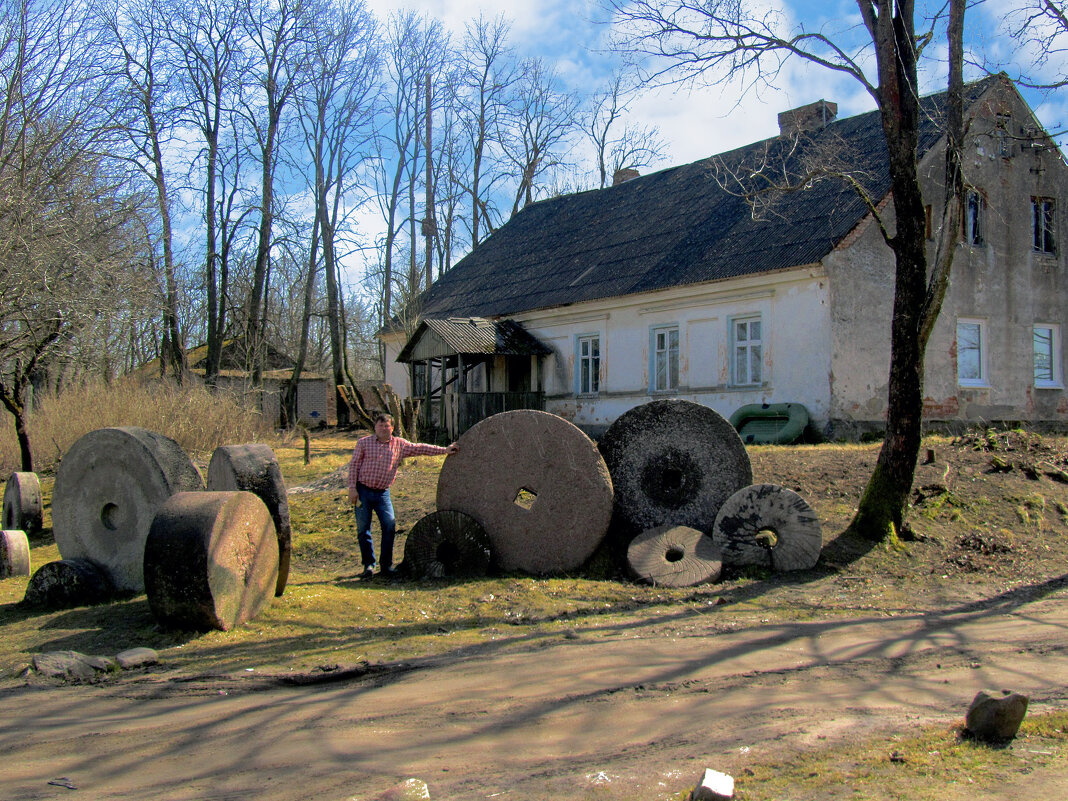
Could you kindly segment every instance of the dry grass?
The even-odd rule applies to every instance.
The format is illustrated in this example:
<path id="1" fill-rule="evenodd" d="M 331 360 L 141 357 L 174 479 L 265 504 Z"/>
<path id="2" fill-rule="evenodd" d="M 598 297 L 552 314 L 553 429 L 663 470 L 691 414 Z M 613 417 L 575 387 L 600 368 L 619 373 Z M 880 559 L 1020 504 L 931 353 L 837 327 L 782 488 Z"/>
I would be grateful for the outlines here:
<path id="1" fill-rule="evenodd" d="M 272 432 L 259 413 L 242 405 L 233 397 L 223 393 L 213 394 L 198 385 L 180 387 L 170 382 L 123 380 L 107 384 L 102 382 L 66 389 L 61 394 L 41 396 L 30 420 L 30 435 L 37 473 L 50 473 L 76 440 L 90 431 L 109 426 L 138 426 L 169 436 L 194 456 L 209 453 L 220 444 L 261 441 L 272 438 Z M 21 458 L 11 416 L 5 413 L 0 419 L 0 468 L 5 476 L 21 468 Z"/>

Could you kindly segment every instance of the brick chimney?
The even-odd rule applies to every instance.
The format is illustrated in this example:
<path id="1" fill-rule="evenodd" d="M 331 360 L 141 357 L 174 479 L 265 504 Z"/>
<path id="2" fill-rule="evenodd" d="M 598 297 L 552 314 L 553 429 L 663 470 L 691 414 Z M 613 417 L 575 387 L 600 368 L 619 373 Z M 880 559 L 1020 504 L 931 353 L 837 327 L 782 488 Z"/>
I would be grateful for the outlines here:
<path id="1" fill-rule="evenodd" d="M 620 184 L 641 176 L 638 170 L 630 168 L 622 168 L 616 170 L 613 176 L 612 186 Z"/>
<path id="2" fill-rule="evenodd" d="M 829 123 L 835 120 L 837 113 L 837 103 L 821 100 L 813 103 L 783 112 L 778 114 L 778 122 L 780 130 L 780 135 L 785 136 L 804 131 L 815 131 L 824 127 Z"/>

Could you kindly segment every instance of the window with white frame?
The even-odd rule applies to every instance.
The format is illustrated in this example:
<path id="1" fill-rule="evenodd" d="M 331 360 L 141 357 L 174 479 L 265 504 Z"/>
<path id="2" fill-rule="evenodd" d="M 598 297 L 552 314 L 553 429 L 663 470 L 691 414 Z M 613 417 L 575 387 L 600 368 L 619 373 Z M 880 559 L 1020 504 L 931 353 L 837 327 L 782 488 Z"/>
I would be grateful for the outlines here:
<path id="1" fill-rule="evenodd" d="M 1033 250 L 1040 253 L 1051 254 L 1056 253 L 1055 242 L 1055 203 L 1052 199 L 1044 198 L 1032 198 L 1033 214 Z"/>
<path id="2" fill-rule="evenodd" d="M 985 201 L 981 193 L 977 191 L 968 191 L 965 214 L 965 241 L 971 245 L 984 245 L 984 229 Z"/>
<path id="3" fill-rule="evenodd" d="M 1060 326 L 1052 324 L 1036 324 L 1033 328 L 1033 348 L 1034 386 L 1038 388 L 1058 388 L 1062 386 L 1062 379 L 1060 366 L 1061 354 Z"/>
<path id="4" fill-rule="evenodd" d="M 650 386 L 653 391 L 668 391 L 677 389 L 679 382 L 679 329 L 677 325 L 654 327 L 651 332 L 652 338 L 652 369 L 653 379 Z"/>
<path id="5" fill-rule="evenodd" d="M 762 380 L 762 328 L 760 315 L 735 318 L 731 321 L 732 355 L 732 383 L 737 386 L 758 385 Z"/>
<path id="6" fill-rule="evenodd" d="M 985 322 L 981 320 L 961 318 L 957 323 L 957 361 L 958 383 L 963 386 L 986 386 L 987 380 Z"/>
<path id="7" fill-rule="evenodd" d="M 577 338 L 577 359 L 578 365 L 577 376 L 578 380 L 577 393 L 582 394 L 595 394 L 599 392 L 600 353 L 599 342 L 599 335 L 584 335 Z"/>

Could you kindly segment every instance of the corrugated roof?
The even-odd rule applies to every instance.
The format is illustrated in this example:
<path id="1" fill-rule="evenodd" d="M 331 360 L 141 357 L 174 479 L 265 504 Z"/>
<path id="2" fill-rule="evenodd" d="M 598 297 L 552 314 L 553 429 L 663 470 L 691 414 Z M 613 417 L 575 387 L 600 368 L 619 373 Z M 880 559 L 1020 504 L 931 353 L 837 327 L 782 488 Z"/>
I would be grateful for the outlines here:
<path id="1" fill-rule="evenodd" d="M 835 160 L 850 171 L 872 198 L 881 199 L 890 191 L 888 156 L 878 111 L 831 122 L 822 129 L 795 137 L 776 137 L 720 155 L 634 179 L 612 187 L 554 198 L 529 205 L 441 277 L 422 300 L 422 315 L 433 318 L 500 316 L 536 309 L 753 274 L 819 262 L 864 218 L 868 209 L 845 179 L 816 179 L 802 190 L 772 196 L 759 216 L 739 190 L 735 176 L 751 182 L 753 173 L 797 181 L 814 164 Z M 924 99 L 919 150 L 922 157 L 941 137 L 945 92 Z M 997 76 L 967 86 L 966 101 L 969 105 L 995 81 Z"/>
<path id="2" fill-rule="evenodd" d="M 404 362 L 422 358 L 456 354 L 475 355 L 545 355 L 551 350 L 513 320 L 489 320 L 478 317 L 452 318 L 424 318 L 396 360 Z"/>

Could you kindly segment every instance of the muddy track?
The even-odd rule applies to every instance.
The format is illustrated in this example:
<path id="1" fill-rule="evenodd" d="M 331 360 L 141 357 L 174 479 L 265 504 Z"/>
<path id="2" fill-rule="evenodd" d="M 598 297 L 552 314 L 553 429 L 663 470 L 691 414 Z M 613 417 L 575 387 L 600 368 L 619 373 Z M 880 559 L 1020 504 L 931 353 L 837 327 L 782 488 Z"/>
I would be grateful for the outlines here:
<path id="1" fill-rule="evenodd" d="M 1030 694 L 1035 710 L 1068 705 L 1068 591 L 1059 585 L 1041 600 L 974 604 L 946 612 L 759 625 L 727 631 L 714 611 L 635 621 L 612 628 L 577 629 L 559 636 L 399 665 L 357 665 L 298 675 L 173 677 L 162 671 L 107 686 L 27 686 L 1 693 L 0 798 L 36 799 L 74 797 L 69 789 L 47 782 L 61 777 L 77 787 L 77 799 L 365 799 L 411 775 L 429 782 L 434 800 L 500 797 L 526 800 L 587 798 L 593 784 L 614 784 L 652 800 L 684 788 L 708 765 L 743 776 L 746 765 L 863 734 L 902 731 L 919 722 L 958 721 L 977 689 L 1009 687 Z"/>

